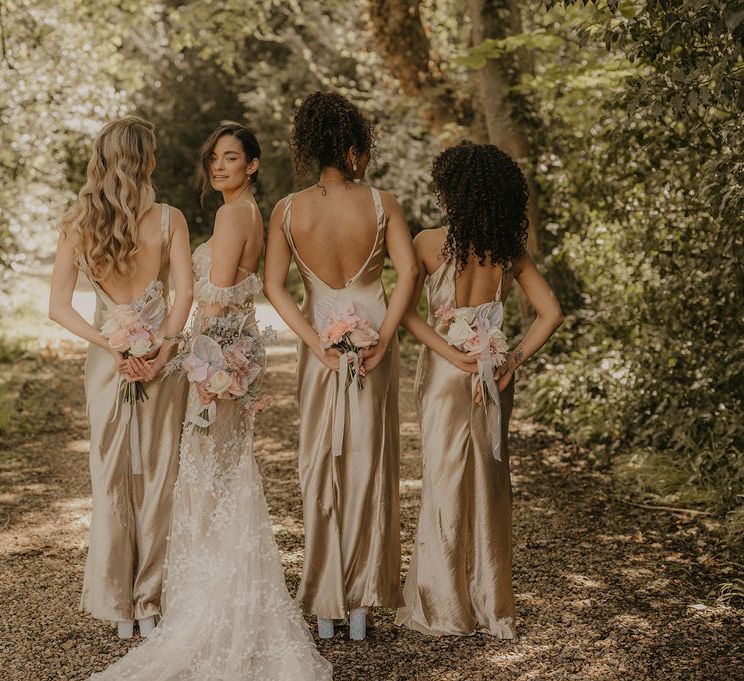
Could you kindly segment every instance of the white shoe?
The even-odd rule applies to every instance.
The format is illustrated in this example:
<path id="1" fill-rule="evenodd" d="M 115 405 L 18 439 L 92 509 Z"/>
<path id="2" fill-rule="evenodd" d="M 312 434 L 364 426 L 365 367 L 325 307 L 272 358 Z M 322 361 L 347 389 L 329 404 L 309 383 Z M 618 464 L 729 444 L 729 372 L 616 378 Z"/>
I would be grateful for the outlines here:
<path id="1" fill-rule="evenodd" d="M 333 638 L 334 634 L 334 623 L 332 619 L 326 619 L 318 618 L 317 622 L 318 628 L 318 634 L 319 638 L 324 639 L 329 639 Z"/>
<path id="2" fill-rule="evenodd" d="M 146 618 L 137 620 L 139 629 L 140 637 L 146 638 L 152 633 L 155 627 L 155 616 L 151 616 Z"/>
<path id="3" fill-rule="evenodd" d="M 117 634 L 120 639 L 131 639 L 133 635 L 133 627 L 134 623 L 133 620 L 126 620 L 117 622 Z"/>
<path id="4" fill-rule="evenodd" d="M 362 607 L 350 611 L 349 621 L 350 625 L 350 636 L 351 640 L 364 640 L 366 637 L 366 633 L 367 607 Z"/>

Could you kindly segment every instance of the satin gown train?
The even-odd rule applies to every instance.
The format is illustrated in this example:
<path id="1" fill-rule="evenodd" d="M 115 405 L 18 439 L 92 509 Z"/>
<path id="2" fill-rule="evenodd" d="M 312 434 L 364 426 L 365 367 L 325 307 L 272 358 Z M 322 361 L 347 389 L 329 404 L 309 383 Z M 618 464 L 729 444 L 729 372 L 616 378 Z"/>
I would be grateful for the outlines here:
<path id="1" fill-rule="evenodd" d="M 360 436 L 355 438 L 349 407 L 346 403 L 341 456 L 333 456 L 332 443 L 338 392 L 338 374 L 323 364 L 300 342 L 298 364 L 298 390 L 300 413 L 299 444 L 299 473 L 302 491 L 305 534 L 305 560 L 297 600 L 306 612 L 325 619 L 344 619 L 350 609 L 368 606 L 397 607 L 403 603 L 400 587 L 398 377 L 399 373 L 398 345 L 394 339 L 383 361 L 364 380 L 364 386 L 359 395 Z M 301 260 L 293 241 L 291 227 L 293 194 L 286 199 L 283 230 L 303 280 L 305 293 L 302 309 L 309 323 L 319 331 L 316 306 L 343 300 L 354 302 L 375 328 L 380 328 L 387 310 L 387 300 L 381 279 L 387 221 L 378 189 L 371 190 L 376 215 L 377 232 L 369 258 L 341 290 L 328 286 Z"/>
<path id="2" fill-rule="evenodd" d="M 512 544 L 511 513 L 511 490 L 507 436 L 514 395 L 513 381 L 500 395 L 501 432 L 490 433 L 495 405 L 488 398 L 486 408 L 473 402 L 478 376 L 464 372 L 424 346 L 420 354 L 415 386 L 421 427 L 423 463 L 421 505 L 415 546 L 404 588 L 405 606 L 398 611 L 396 623 L 430 635 L 471 635 L 479 631 L 507 640 L 515 637 L 515 610 L 511 576 Z M 433 313 L 441 306 L 455 306 L 455 263 L 446 260 L 426 280 L 429 308 L 428 322 L 441 335 L 446 336 L 446 327 Z M 493 457 L 492 437 L 500 438 L 500 462 Z M 502 306 L 503 276 L 493 305 Z"/>
<path id="3" fill-rule="evenodd" d="M 80 607 L 100 619 L 114 621 L 141 619 L 160 613 L 163 568 L 166 540 L 172 510 L 172 492 L 178 469 L 178 450 L 188 391 L 186 382 L 174 376 L 149 382 L 146 386 L 149 399 L 138 403 L 132 419 L 136 419 L 143 475 L 132 475 L 130 443 L 130 430 L 133 424 L 127 419 L 117 394 L 121 391 L 120 380 L 112 355 L 105 349 L 91 343 L 87 353 L 84 382 L 91 430 L 89 463 L 92 487 L 92 511 L 89 548 Z M 158 279 L 163 284 L 166 303 L 168 298 L 170 235 L 169 207 L 161 204 L 161 263 Z M 91 276 L 85 262 L 80 262 L 80 269 L 90 282 L 96 294 L 95 326 L 100 329 L 104 321 L 104 312 L 117 306 Z"/>

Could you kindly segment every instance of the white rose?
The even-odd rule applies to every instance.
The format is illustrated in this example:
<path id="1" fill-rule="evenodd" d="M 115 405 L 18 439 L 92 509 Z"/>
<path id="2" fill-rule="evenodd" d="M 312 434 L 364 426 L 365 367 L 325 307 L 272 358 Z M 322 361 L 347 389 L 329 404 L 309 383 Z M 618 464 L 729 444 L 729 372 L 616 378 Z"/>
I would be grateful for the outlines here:
<path id="1" fill-rule="evenodd" d="M 219 395 L 228 390 L 232 383 L 232 377 L 226 370 L 218 370 L 212 375 L 207 384 L 207 389 L 213 393 Z"/>
<path id="2" fill-rule="evenodd" d="M 448 344 L 458 347 L 462 346 L 466 341 L 475 336 L 475 332 L 471 328 L 469 324 L 463 319 L 456 319 L 450 326 L 447 335 Z"/>
<path id="3" fill-rule="evenodd" d="M 454 318 L 457 322 L 457 320 L 463 321 L 469 325 L 473 323 L 475 319 L 475 312 L 473 308 L 467 307 L 463 307 L 461 308 L 457 308 L 454 313 Z"/>
<path id="4" fill-rule="evenodd" d="M 152 345 L 149 339 L 137 338 L 132 344 L 129 350 L 130 354 L 135 357 L 141 357 L 146 355 L 149 351 Z"/>
<path id="5" fill-rule="evenodd" d="M 105 336 L 109 336 L 113 334 L 119 330 L 119 326 L 116 321 L 112 318 L 108 318 L 104 323 L 101 329 L 101 333 Z"/>

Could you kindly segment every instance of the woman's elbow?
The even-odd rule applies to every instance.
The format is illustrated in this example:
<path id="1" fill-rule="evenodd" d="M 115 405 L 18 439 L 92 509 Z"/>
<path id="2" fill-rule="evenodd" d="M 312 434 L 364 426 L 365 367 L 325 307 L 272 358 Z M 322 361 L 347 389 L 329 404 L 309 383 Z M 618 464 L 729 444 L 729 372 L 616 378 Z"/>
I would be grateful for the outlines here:
<path id="1" fill-rule="evenodd" d="M 60 310 L 59 305 L 55 302 L 50 300 L 48 310 L 48 318 L 55 323 L 59 323 L 60 316 Z"/>
<path id="2" fill-rule="evenodd" d="M 565 318 L 560 308 L 559 307 L 555 313 L 554 313 L 552 321 L 553 322 L 554 330 L 560 327 L 564 322 Z"/>
<path id="3" fill-rule="evenodd" d="M 398 281 L 405 281 L 410 284 L 415 284 L 416 281 L 419 275 L 419 270 L 418 265 L 414 262 L 397 271 L 397 275 Z"/>
<path id="4" fill-rule="evenodd" d="M 263 288 L 263 293 L 269 302 L 273 304 L 276 298 L 277 292 L 277 288 L 273 282 L 264 281 Z"/>

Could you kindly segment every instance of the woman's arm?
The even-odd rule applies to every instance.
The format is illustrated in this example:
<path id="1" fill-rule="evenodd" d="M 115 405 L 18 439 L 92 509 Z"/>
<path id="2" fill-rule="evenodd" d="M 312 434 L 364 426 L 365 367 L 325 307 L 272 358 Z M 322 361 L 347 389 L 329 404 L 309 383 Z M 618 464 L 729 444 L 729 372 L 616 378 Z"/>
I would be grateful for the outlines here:
<path id="1" fill-rule="evenodd" d="M 291 259 L 291 252 L 282 228 L 286 198 L 278 202 L 273 211 L 269 224 L 264 267 L 264 293 L 277 312 L 292 330 L 327 367 L 338 371 L 338 350 L 323 350 L 318 334 L 302 313 L 285 285 Z"/>
<path id="2" fill-rule="evenodd" d="M 58 239 L 57 247 L 52 276 L 49 304 L 49 318 L 77 336 L 110 352 L 115 356 L 119 369 L 121 363 L 126 364 L 120 353 L 111 349 L 108 343 L 108 339 L 102 335 L 98 329 L 86 321 L 72 306 L 72 300 L 78 276 L 78 269 L 75 259 L 75 250 L 71 237 L 62 230 Z"/>
<path id="3" fill-rule="evenodd" d="M 141 380 L 149 381 L 154 379 L 169 359 L 176 342 L 173 337 L 181 332 L 187 320 L 193 300 L 193 278 L 188 227 L 185 218 L 180 210 L 170 207 L 171 214 L 170 227 L 171 234 L 169 255 L 170 267 L 174 283 L 174 301 L 161 327 L 161 334 L 164 339 L 155 357 L 147 361 L 141 358 L 129 358 L 129 364 L 134 375 Z"/>
<path id="4" fill-rule="evenodd" d="M 515 349 L 510 354 L 504 366 L 499 371 L 500 376 L 498 383 L 499 389 L 505 388 L 513 376 L 517 368 L 542 347 L 554 332 L 563 323 L 563 317 L 560 305 L 552 289 L 538 270 L 533 259 L 528 253 L 514 261 L 515 277 L 528 300 L 536 312 L 536 317 L 525 336 Z"/>
<path id="5" fill-rule="evenodd" d="M 454 348 L 419 315 L 417 308 L 426 276 L 426 269 L 420 251 L 424 246 L 421 236 L 426 233 L 422 231 L 413 242 L 417 257 L 419 271 L 413 296 L 407 309 L 401 321 L 402 325 L 420 342 L 434 352 L 438 354 L 458 368 L 467 372 L 474 373 L 478 371 L 476 357 L 472 357 Z"/>
<path id="6" fill-rule="evenodd" d="M 364 366 L 367 371 L 373 370 L 382 360 L 392 339 L 395 335 L 402 318 L 408 308 L 416 286 L 419 270 L 412 240 L 402 211 L 396 200 L 386 192 L 381 192 L 383 206 L 388 218 L 386 233 L 386 247 L 397 275 L 396 285 L 391 295 L 385 317 L 379 331 L 379 342 L 365 353 Z"/>

